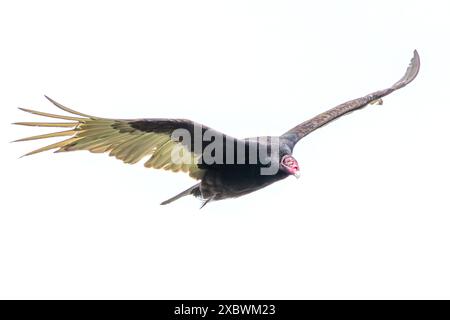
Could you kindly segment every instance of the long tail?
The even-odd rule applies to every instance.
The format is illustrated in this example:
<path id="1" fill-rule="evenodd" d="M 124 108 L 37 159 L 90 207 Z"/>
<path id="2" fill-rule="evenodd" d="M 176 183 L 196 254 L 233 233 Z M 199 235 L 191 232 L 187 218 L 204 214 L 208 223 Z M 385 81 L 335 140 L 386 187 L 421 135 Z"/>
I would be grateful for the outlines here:
<path id="1" fill-rule="evenodd" d="M 201 184 L 197 184 L 193 186 L 177 195 L 167 200 L 162 202 L 161 205 L 166 205 L 173 202 L 173 201 L 177 200 L 182 197 L 193 194 L 198 187 L 199 189 L 199 185 Z"/>

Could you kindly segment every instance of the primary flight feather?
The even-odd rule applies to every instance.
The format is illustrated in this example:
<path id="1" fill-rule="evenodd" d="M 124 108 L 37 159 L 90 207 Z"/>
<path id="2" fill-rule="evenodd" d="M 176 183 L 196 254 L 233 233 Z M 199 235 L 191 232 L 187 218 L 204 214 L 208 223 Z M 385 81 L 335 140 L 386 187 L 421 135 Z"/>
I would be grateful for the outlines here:
<path id="1" fill-rule="evenodd" d="M 415 79 L 419 71 L 420 61 L 418 53 L 414 50 L 414 55 L 403 77 L 390 87 L 341 104 L 298 125 L 280 136 L 237 139 L 190 120 L 182 119 L 112 119 L 93 116 L 75 111 L 47 97 L 51 103 L 71 115 L 58 115 L 20 108 L 22 110 L 36 115 L 66 121 L 62 122 L 17 122 L 18 125 L 63 128 L 63 131 L 24 138 L 16 141 L 24 141 L 56 137 L 68 138 L 30 152 L 24 156 L 50 150 L 61 152 L 87 150 L 96 153 L 107 153 L 126 163 L 133 164 L 145 159 L 144 167 L 188 173 L 191 177 L 200 181 L 190 188 L 161 204 L 167 204 L 186 195 L 192 195 L 203 200 L 203 205 L 211 201 L 237 197 L 253 192 L 291 175 L 299 176 L 299 165 L 291 154 L 297 142 L 313 131 L 343 115 L 371 104 L 382 102 L 381 98 L 405 86 Z"/>

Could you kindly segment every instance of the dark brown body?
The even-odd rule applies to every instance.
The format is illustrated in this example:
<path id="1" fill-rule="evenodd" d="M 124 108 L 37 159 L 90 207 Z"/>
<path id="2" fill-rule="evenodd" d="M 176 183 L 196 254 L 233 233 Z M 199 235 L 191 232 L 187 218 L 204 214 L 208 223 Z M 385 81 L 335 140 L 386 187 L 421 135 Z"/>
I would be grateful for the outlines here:
<path id="1" fill-rule="evenodd" d="M 261 189 L 275 182 L 282 180 L 289 176 L 288 174 L 280 170 L 274 175 L 261 175 L 260 171 L 260 167 L 249 168 L 249 166 L 241 165 L 235 165 L 227 167 L 223 167 L 222 170 L 216 170 L 212 169 L 207 171 L 205 175 L 194 192 L 195 195 L 204 199 L 210 199 L 215 201 L 230 198 L 236 198 L 253 192 Z"/>

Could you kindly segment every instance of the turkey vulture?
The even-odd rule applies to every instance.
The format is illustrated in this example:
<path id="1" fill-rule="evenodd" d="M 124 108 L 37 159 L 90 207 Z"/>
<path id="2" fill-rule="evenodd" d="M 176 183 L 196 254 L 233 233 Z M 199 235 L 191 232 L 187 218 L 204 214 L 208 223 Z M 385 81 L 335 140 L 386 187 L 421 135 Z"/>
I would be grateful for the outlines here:
<path id="1" fill-rule="evenodd" d="M 192 195 L 203 200 L 202 208 L 207 202 L 237 197 L 253 192 L 291 175 L 298 176 L 299 166 L 292 153 L 297 142 L 316 129 L 345 114 L 364 107 L 369 104 L 382 103 L 381 98 L 407 85 L 417 76 L 420 66 L 419 54 L 414 50 L 414 55 L 403 77 L 390 87 L 341 104 L 300 124 L 277 137 L 262 137 L 242 139 L 234 138 L 192 121 L 183 119 L 111 119 L 87 115 L 70 109 L 47 97 L 50 102 L 70 115 L 58 115 L 20 108 L 22 110 L 36 115 L 63 120 L 65 122 L 19 122 L 14 124 L 29 126 L 69 128 L 63 131 L 24 138 L 16 141 L 23 141 L 55 137 L 68 137 L 68 139 L 51 144 L 26 154 L 29 155 L 53 149 L 59 152 L 86 150 L 96 153 L 106 152 L 126 163 L 133 164 L 145 159 L 144 167 L 169 170 L 176 172 L 183 171 L 200 182 L 160 204 L 165 205 L 187 195 Z"/>

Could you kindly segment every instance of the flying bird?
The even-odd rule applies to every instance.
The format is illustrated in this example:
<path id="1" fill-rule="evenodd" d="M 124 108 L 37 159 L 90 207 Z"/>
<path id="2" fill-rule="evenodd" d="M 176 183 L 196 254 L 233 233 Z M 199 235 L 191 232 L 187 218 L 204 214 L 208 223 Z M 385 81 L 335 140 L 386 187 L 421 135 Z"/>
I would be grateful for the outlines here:
<path id="1" fill-rule="evenodd" d="M 28 153 L 24 156 L 55 149 L 59 152 L 86 150 L 95 153 L 106 153 L 129 164 L 134 164 L 145 159 L 144 166 L 148 168 L 163 169 L 175 172 L 185 172 L 198 181 L 195 185 L 160 204 L 165 205 L 187 195 L 192 195 L 204 201 L 202 207 L 209 202 L 246 195 L 290 176 L 298 176 L 300 171 L 299 163 L 292 155 L 295 145 L 308 134 L 343 115 L 371 104 L 382 104 L 382 98 L 405 86 L 415 79 L 419 71 L 420 61 L 418 52 L 414 50 L 414 55 L 403 77 L 390 87 L 341 104 L 306 121 L 289 130 L 280 136 L 239 139 L 221 133 L 199 123 L 184 119 L 165 119 L 157 118 L 135 119 L 112 119 L 93 116 L 78 112 L 62 105 L 46 96 L 50 103 L 71 115 L 58 115 L 21 108 L 25 112 L 59 120 L 59 122 L 16 122 L 17 125 L 45 127 L 61 127 L 67 130 L 25 138 L 15 141 L 24 141 L 56 137 L 69 137 L 62 141 L 54 143 Z"/>

